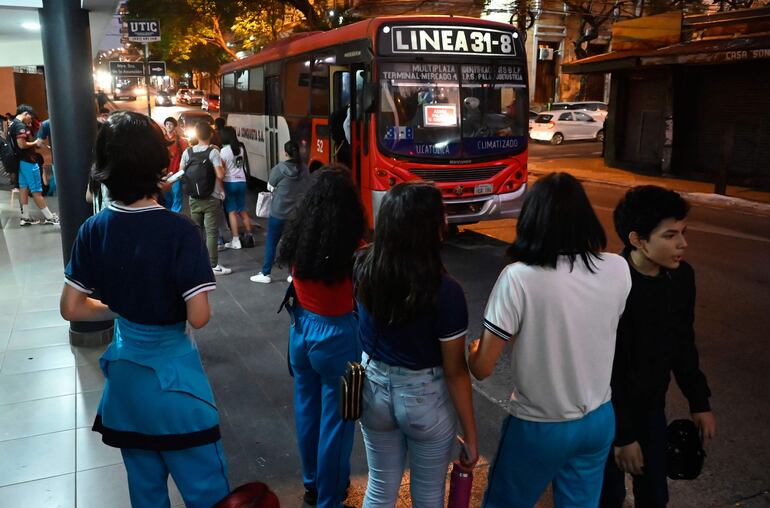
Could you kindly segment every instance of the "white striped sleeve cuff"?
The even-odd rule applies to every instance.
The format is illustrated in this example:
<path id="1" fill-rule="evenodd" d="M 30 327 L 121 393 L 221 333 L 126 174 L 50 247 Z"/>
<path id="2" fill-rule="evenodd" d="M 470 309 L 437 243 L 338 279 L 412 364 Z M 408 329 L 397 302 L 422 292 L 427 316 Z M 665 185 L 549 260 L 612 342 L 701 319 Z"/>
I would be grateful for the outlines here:
<path id="1" fill-rule="evenodd" d="M 183 293 L 183 297 L 184 301 L 188 301 L 195 296 L 204 292 L 216 290 L 216 282 L 206 282 L 208 283 L 201 284 L 190 289 Z"/>
<path id="2" fill-rule="evenodd" d="M 497 326 L 486 319 L 484 319 L 483 323 L 484 327 L 495 335 L 508 342 L 512 337 L 514 335 L 510 333 Z"/>
<path id="3" fill-rule="evenodd" d="M 439 337 L 439 341 L 444 342 L 446 342 L 458 339 L 466 335 L 468 331 L 466 327 L 463 329 L 445 336 Z"/>
<path id="4" fill-rule="evenodd" d="M 90 295 L 94 292 L 83 284 L 76 280 L 65 275 L 65 284 L 66 284 L 72 287 L 76 290 L 85 294 Z"/>

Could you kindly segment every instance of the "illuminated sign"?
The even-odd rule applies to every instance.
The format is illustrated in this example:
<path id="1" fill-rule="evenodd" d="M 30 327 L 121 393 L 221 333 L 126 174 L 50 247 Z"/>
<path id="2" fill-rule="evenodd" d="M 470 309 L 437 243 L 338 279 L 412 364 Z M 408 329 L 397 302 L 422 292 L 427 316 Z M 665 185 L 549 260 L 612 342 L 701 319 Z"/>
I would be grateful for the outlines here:
<path id="1" fill-rule="evenodd" d="M 439 105 L 423 105 L 424 121 L 424 125 L 427 127 L 452 127 L 457 126 L 458 122 L 457 117 L 457 108 L 455 104 L 443 104 Z"/>
<path id="2" fill-rule="evenodd" d="M 518 33 L 512 30 L 508 31 L 479 27 L 461 27 L 442 25 L 438 26 L 385 26 L 380 29 L 379 50 L 382 55 L 446 54 L 463 55 L 507 56 L 517 56 Z"/>

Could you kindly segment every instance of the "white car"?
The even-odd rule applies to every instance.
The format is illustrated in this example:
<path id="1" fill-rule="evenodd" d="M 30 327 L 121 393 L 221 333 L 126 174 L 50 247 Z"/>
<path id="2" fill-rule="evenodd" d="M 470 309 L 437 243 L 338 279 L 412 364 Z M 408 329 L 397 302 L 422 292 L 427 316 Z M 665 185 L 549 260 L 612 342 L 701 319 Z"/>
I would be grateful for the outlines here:
<path id="1" fill-rule="evenodd" d="M 550 108 L 551 111 L 562 110 L 582 110 L 602 122 L 608 113 L 608 106 L 606 103 L 597 101 L 584 101 L 582 102 L 565 102 L 553 103 Z"/>
<path id="2" fill-rule="evenodd" d="M 582 111 L 549 111 L 540 114 L 535 120 L 530 131 L 530 138 L 537 141 L 547 141 L 557 146 L 566 140 L 593 139 L 602 142 L 604 138 L 603 122 Z"/>

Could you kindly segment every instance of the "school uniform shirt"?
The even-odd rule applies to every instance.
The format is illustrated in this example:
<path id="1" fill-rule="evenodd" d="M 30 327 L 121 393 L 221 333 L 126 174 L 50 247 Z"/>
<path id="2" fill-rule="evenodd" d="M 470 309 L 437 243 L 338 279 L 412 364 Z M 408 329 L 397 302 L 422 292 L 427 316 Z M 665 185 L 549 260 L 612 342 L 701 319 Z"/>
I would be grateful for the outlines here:
<path id="1" fill-rule="evenodd" d="M 152 450 L 181 450 L 215 442 L 220 439 L 219 418 L 212 390 L 205 373 L 195 344 L 185 332 L 186 301 L 202 293 L 217 288 L 206 250 L 196 226 L 189 219 L 157 205 L 140 208 L 129 208 L 113 202 L 109 207 L 86 221 L 79 230 L 65 274 L 65 282 L 77 290 L 98 298 L 118 315 L 112 342 L 100 359 L 100 366 L 105 376 L 105 385 L 92 430 L 101 433 L 103 442 L 112 447 Z"/>
<path id="2" fill-rule="evenodd" d="M 581 418 L 610 400 L 611 396 L 610 383 L 617 328 L 631 285 L 631 281 L 625 260 L 618 255 L 603 253 L 600 260 L 595 258 L 593 274 L 578 257 L 572 267 L 567 256 L 559 256 L 556 268 L 533 266 L 518 262 L 508 265 L 501 273 L 491 293 L 484 315 L 484 327 L 504 341 L 516 337 L 512 355 L 512 390 L 510 412 L 517 418 L 534 421 L 565 421 Z"/>
<path id="3" fill-rule="evenodd" d="M 80 227 L 65 274 L 65 283 L 89 295 L 96 292 L 100 300 L 121 317 L 136 323 L 151 325 L 169 325 L 187 321 L 186 301 L 198 294 L 217 289 L 206 248 L 197 227 L 189 218 L 173 213 L 158 205 L 141 208 L 130 208 L 113 202 L 97 215 L 91 217 Z"/>
<path id="4" fill-rule="evenodd" d="M 222 161 L 220 151 L 216 146 L 199 143 L 199 144 L 186 148 L 181 156 L 180 169 L 185 169 L 189 159 L 188 151 L 190 147 L 195 154 L 207 150 L 210 146 L 212 149 L 209 155 L 209 159 L 215 167 L 222 166 Z M 217 179 L 214 190 L 210 197 L 222 200 L 224 199 L 224 190 L 220 180 Z"/>
<path id="5" fill-rule="evenodd" d="M 244 169 L 244 160 L 245 155 L 243 147 L 238 155 L 234 155 L 230 145 L 225 145 L 220 152 L 221 159 L 225 169 L 225 175 L 223 179 L 224 182 L 246 182 L 246 177 Z"/>
<path id="6" fill-rule="evenodd" d="M 467 334 L 468 326 L 468 313 L 465 295 L 459 283 L 447 274 L 443 274 L 440 286 L 435 299 L 436 304 L 424 310 L 409 322 L 387 326 L 378 325 L 363 304 L 357 303 L 360 333 L 363 349 L 372 359 L 383 362 L 391 366 L 398 366 L 416 370 L 442 366 L 441 342 L 455 340 Z"/>
<path id="7" fill-rule="evenodd" d="M 171 175 L 177 172 L 180 168 L 183 151 L 184 152 L 188 146 L 187 140 L 176 134 L 170 138 L 166 135 L 166 141 L 172 144 L 168 145 L 169 159 L 168 174 Z"/>
<path id="8" fill-rule="evenodd" d="M 35 141 L 35 138 L 31 128 L 29 127 L 21 121 L 15 118 L 10 124 L 8 132 L 8 139 L 13 139 L 14 147 L 18 149 L 19 159 L 22 161 L 34 163 L 36 162 L 36 153 L 35 148 L 31 148 L 21 149 L 18 140 L 21 139 L 31 143 Z"/>

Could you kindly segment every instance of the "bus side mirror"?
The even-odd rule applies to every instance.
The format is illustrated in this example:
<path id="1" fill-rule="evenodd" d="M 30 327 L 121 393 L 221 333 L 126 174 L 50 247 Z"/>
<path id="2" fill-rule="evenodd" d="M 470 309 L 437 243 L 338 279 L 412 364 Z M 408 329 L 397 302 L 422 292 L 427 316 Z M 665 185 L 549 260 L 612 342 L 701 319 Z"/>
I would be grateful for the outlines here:
<path id="1" fill-rule="evenodd" d="M 363 94 L 362 107 L 363 111 L 367 113 L 371 113 L 375 111 L 376 107 L 376 100 L 378 91 L 378 87 L 377 83 L 364 83 Z"/>

